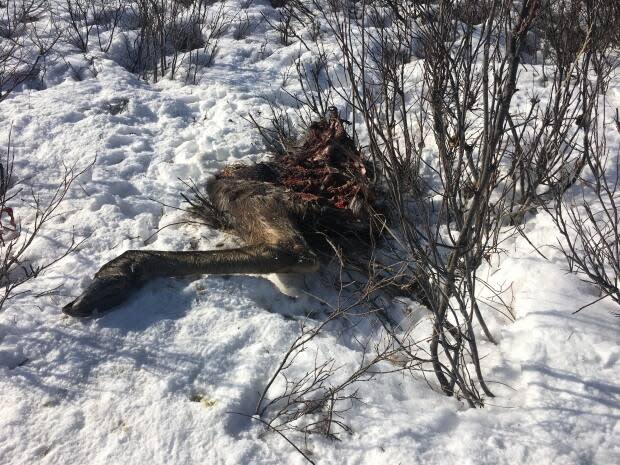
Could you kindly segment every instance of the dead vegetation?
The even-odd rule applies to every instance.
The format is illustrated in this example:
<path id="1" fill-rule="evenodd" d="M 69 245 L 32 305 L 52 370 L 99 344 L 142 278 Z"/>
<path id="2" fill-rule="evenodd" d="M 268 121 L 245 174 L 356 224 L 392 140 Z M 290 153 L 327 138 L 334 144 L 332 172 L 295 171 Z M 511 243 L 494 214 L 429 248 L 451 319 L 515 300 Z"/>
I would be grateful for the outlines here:
<path id="1" fill-rule="evenodd" d="M 4 158 L 0 164 L 0 311 L 12 299 L 30 292 L 29 284 L 42 273 L 73 252 L 82 244 L 83 239 L 79 239 L 72 233 L 63 248 L 43 258 L 32 254 L 35 242 L 42 240 L 45 230 L 58 215 L 60 207 L 73 183 L 89 166 L 81 170 L 75 166 L 62 168 L 58 183 L 52 190 L 38 189 L 33 185 L 27 185 L 14 174 L 14 155 L 11 143 L 10 129 Z M 26 216 L 23 220 L 16 218 L 17 212 L 13 207 L 17 203 L 22 206 L 18 214 Z"/>
<path id="2" fill-rule="evenodd" d="M 48 6 L 46 0 L 7 0 L 0 3 L 0 102 L 8 97 L 10 93 L 25 83 L 35 81 L 45 73 L 44 59 L 59 38 L 48 26 L 38 24 L 38 20 L 47 12 Z"/>
<path id="3" fill-rule="evenodd" d="M 332 105 L 339 106 L 351 123 L 352 138 L 362 144 L 373 170 L 369 175 L 384 196 L 390 213 L 384 243 L 360 269 L 366 278 L 350 277 L 345 286 L 358 285 L 357 309 L 368 318 L 377 318 L 412 373 L 423 374 L 430 364 L 438 389 L 473 406 L 483 406 L 492 395 L 480 362 L 479 339 L 496 342 L 485 321 L 489 308 L 478 297 L 480 289 L 493 290 L 477 271 L 505 251 L 502 245 L 515 236 L 527 238 L 523 225 L 529 216 L 547 211 L 553 216 L 562 237 L 559 246 L 568 259 L 569 268 L 601 288 L 601 298 L 618 299 L 618 275 L 617 166 L 611 166 L 603 128 L 611 123 L 611 115 L 600 114 L 609 80 L 617 65 L 618 42 L 609 21 L 617 12 L 603 1 L 557 2 L 530 0 L 517 3 L 441 1 L 423 2 L 313 0 L 286 2 L 291 12 L 287 38 L 319 21 L 337 41 L 336 57 L 319 37 L 299 39 L 300 50 L 312 50 L 315 62 L 295 61 L 293 72 L 294 87 L 284 83 L 283 91 L 300 105 L 294 119 L 304 125 Z M 383 311 L 380 294 L 393 291 L 424 303 L 433 319 L 433 331 L 427 346 L 406 341 L 411 329 L 395 324 Z M 273 104 L 271 121 L 260 128 L 268 146 L 279 151 L 291 130 L 291 117 Z M 275 402 L 296 405 L 295 389 L 310 378 L 287 379 L 283 394 L 274 396 Z M 541 82 L 518 83 L 521 68 L 532 63 L 542 64 Z M 269 424 L 289 425 L 289 410 L 267 412 L 260 407 L 256 412 Z M 327 365 L 317 363 L 318 384 L 325 386 Z M 297 340 L 284 357 L 283 366 L 289 367 L 292 354 L 299 349 Z"/>

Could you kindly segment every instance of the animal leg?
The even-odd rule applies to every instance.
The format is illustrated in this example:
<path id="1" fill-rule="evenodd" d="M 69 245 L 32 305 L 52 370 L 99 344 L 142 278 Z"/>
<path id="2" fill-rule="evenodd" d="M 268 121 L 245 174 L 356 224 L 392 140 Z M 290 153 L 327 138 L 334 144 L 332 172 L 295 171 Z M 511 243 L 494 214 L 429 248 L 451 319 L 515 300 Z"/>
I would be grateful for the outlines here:
<path id="1" fill-rule="evenodd" d="M 180 277 L 198 274 L 255 274 L 309 272 L 318 270 L 319 263 L 315 254 L 305 245 L 253 245 L 235 249 L 207 251 L 150 251 L 130 250 L 104 265 L 95 275 L 93 282 L 80 297 L 63 307 L 62 312 L 75 317 L 83 317 L 104 312 L 122 303 L 134 292 L 142 287 L 147 282 L 158 277 Z"/>

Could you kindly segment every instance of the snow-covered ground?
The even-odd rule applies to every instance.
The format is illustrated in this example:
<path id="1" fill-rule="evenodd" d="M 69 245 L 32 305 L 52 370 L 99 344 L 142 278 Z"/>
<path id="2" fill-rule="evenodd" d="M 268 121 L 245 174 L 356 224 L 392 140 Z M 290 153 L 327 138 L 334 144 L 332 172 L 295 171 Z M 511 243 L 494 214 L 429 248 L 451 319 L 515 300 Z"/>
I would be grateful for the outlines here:
<path id="1" fill-rule="evenodd" d="M 95 72 L 78 82 L 62 62 L 50 67 L 44 90 L 21 89 L 0 104 L 0 146 L 6 147 L 10 124 L 15 152 L 15 175 L 39 191 L 52 188 L 61 174 L 59 162 L 89 168 L 74 185 L 56 217 L 33 247 L 33 258 L 53 257 L 73 233 L 89 237 L 82 247 L 35 280 L 33 292 L 10 301 L 0 316 L 0 464 L 303 464 L 306 460 L 278 435 L 266 432 L 260 423 L 234 413 L 252 414 L 261 390 L 299 330 L 299 321 L 309 312 L 325 312 L 312 293 L 329 300 L 337 295 L 317 274 L 304 277 L 210 277 L 152 282 L 119 309 L 98 319 L 79 320 L 64 316 L 59 309 L 81 291 L 102 264 L 128 249 L 144 248 L 174 250 L 208 249 L 235 239 L 204 227 L 178 224 L 183 179 L 200 183 L 226 163 L 260 159 L 266 155 L 257 133 L 244 118 L 248 113 L 269 112 L 265 97 L 283 99 L 278 93 L 283 75 L 298 54 L 299 46 L 280 46 L 276 39 L 265 41 L 265 30 L 258 29 L 246 39 L 236 40 L 228 33 L 222 38 L 220 55 L 196 86 L 167 81 L 148 85 L 101 53 L 93 56 Z M 515 321 L 497 317 L 491 324 L 499 345 L 481 344 L 483 368 L 496 395 L 484 409 L 469 409 L 457 399 L 446 398 L 422 378 L 400 373 L 386 374 L 358 386 L 360 398 L 345 415 L 353 431 L 334 441 L 318 436 L 301 445 L 312 460 L 322 464 L 504 464 L 611 465 L 620 463 L 620 322 L 610 314 L 619 308 L 605 299 L 577 314 L 572 311 L 598 298 L 597 290 L 566 271 L 564 259 L 553 247 L 556 235 L 552 221 L 541 213 L 527 220 L 528 238 L 548 256 L 546 261 L 521 237 L 505 247 L 508 251 L 488 272 L 490 282 L 507 290 Z M 359 364 L 360 349 L 337 328 L 327 328 L 311 349 L 336 359 L 345 371 Z M 608 93 L 608 108 L 620 107 L 620 80 L 616 79 Z M 26 226 L 29 212 L 27 198 L 15 200 L 15 212 Z M 106 106 L 126 98 L 125 111 L 113 116 Z M 620 148 L 620 135 L 610 135 L 609 146 L 616 157 Z M 77 66 L 87 63 L 77 53 L 69 58 Z M 421 310 L 415 310 L 413 318 L 424 318 Z M 49 295 L 35 296 L 49 289 L 57 289 Z"/>

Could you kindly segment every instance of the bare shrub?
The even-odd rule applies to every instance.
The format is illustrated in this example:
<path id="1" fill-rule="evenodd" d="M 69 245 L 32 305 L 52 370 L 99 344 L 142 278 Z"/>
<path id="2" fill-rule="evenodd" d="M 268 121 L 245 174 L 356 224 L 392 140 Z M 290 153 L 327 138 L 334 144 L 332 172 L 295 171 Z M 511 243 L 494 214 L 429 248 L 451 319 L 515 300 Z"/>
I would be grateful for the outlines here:
<path id="1" fill-rule="evenodd" d="M 203 38 L 203 44 L 201 48 L 190 51 L 187 57 L 187 71 L 185 77 L 185 81 L 195 84 L 198 80 L 201 69 L 212 65 L 219 52 L 219 42 L 220 38 L 228 29 L 235 18 L 227 14 L 225 10 L 225 5 L 222 1 L 219 6 L 214 6 L 203 14 L 201 18 L 201 34 Z"/>
<path id="2" fill-rule="evenodd" d="M 225 10 L 225 1 L 213 6 L 213 1 L 203 0 L 184 2 L 169 0 L 158 2 L 150 0 L 140 0 L 131 6 L 131 13 L 137 21 L 138 30 L 124 33 L 127 56 L 126 68 L 146 79 L 157 81 L 165 76 L 174 79 L 181 67 L 185 66 L 185 77 L 188 82 L 196 82 L 200 69 L 211 64 L 217 55 L 219 39 L 231 23 L 232 19 Z"/>
<path id="3" fill-rule="evenodd" d="M 38 277 L 46 270 L 76 250 L 82 243 L 72 234 L 67 244 L 54 257 L 47 259 L 37 259 L 31 256 L 32 245 L 41 238 L 47 226 L 56 216 L 58 211 L 74 181 L 89 167 L 80 170 L 75 167 L 64 167 L 58 184 L 51 191 L 47 192 L 23 185 L 14 177 L 14 155 L 11 145 L 11 137 L 10 132 L 5 156 L 0 165 L 0 218 L 1 222 L 0 231 L 0 312 L 11 299 L 29 292 L 27 284 Z M 19 197 L 25 199 L 29 206 L 22 211 L 30 210 L 28 224 L 24 226 L 15 220 L 15 213 L 11 206 Z"/>
<path id="4" fill-rule="evenodd" d="M 539 14 L 535 27 L 543 37 L 545 53 L 560 70 L 566 70 L 576 59 L 586 38 L 601 51 L 620 46 L 620 34 L 617 26 L 620 19 L 620 5 L 615 2 L 608 2 L 601 0 L 583 0 L 579 1 L 559 0 L 542 0 Z M 611 58 L 610 54 L 605 54 L 600 58 L 605 61 Z"/>
<path id="5" fill-rule="evenodd" d="M 299 119 L 304 126 L 308 126 L 313 119 L 319 118 L 328 113 L 329 108 L 334 106 L 334 86 L 330 78 L 328 71 L 328 63 L 325 51 L 319 48 L 312 62 L 303 62 L 300 55 L 294 64 L 296 74 L 295 79 L 301 88 L 301 92 L 292 92 L 283 87 L 283 92 L 297 102 Z"/>
<path id="6" fill-rule="evenodd" d="M 590 93 L 585 91 L 594 56 L 588 53 L 596 28 L 589 26 L 571 61 L 564 57 L 550 78 L 550 98 L 544 101 L 534 94 L 527 108 L 512 106 L 524 49 L 542 8 L 538 0 L 524 1 L 517 7 L 501 2 L 485 2 L 483 12 L 486 19 L 478 24 L 478 19 L 462 20 L 462 2 L 363 2 L 360 8 L 349 8 L 345 2 L 312 0 L 339 44 L 346 81 L 334 74 L 330 80 L 338 97 L 347 103 L 355 125 L 360 124 L 390 204 L 395 244 L 393 261 L 401 267 L 384 268 L 386 276 L 393 275 L 395 285 L 425 303 L 434 316 L 434 329 L 429 349 L 436 378 L 444 393 L 461 397 L 471 406 L 483 406 L 484 398 L 493 396 L 482 374 L 475 327 L 494 343 L 476 296 L 478 288 L 486 286 L 476 271 L 483 262 L 502 251 L 501 242 L 514 233 L 523 233 L 520 224 L 525 214 L 538 208 L 559 192 L 567 189 L 583 167 L 586 153 L 576 141 L 580 125 L 589 120 L 594 105 Z M 437 149 L 432 158 L 424 155 L 429 135 Z M 424 63 L 414 63 L 416 47 L 425 58 Z M 392 15 L 389 21 L 384 18 L 387 9 Z"/>
<path id="7" fill-rule="evenodd" d="M 567 200 L 564 195 L 558 197 L 554 207 L 548 209 L 560 231 L 562 240 L 557 244 L 567 260 L 569 270 L 578 273 L 583 279 L 599 288 L 601 296 L 595 302 L 608 297 L 620 305 L 620 221 L 618 213 L 618 203 L 619 197 L 618 186 L 620 182 L 618 162 L 610 164 L 609 155 L 603 141 L 597 140 L 593 145 L 593 149 L 586 160 L 590 176 L 580 177 L 576 187 L 575 199 Z M 577 310 L 581 310 L 590 304 Z"/>
<path id="8" fill-rule="evenodd" d="M 309 23 L 314 25 L 312 12 L 305 6 L 303 1 L 299 0 L 271 1 L 271 3 L 275 10 L 274 14 L 269 15 L 261 12 L 263 19 L 270 27 L 274 31 L 278 34 L 280 43 L 285 46 L 291 45 L 294 40 L 298 40 L 302 44 L 308 48 L 304 40 L 299 33 L 299 28 Z"/>
<path id="9" fill-rule="evenodd" d="M 68 19 L 68 26 L 64 28 L 63 35 L 66 41 L 85 53 L 92 49 L 91 42 L 91 36 L 96 36 L 98 49 L 103 52 L 107 52 L 110 48 L 124 11 L 126 7 L 125 2 L 118 0 L 109 1 L 103 0 L 65 0 L 63 11 Z"/>
<path id="10" fill-rule="evenodd" d="M 43 73 L 42 66 L 45 57 L 59 38 L 49 29 L 42 30 L 35 22 L 46 10 L 48 3 L 44 0 L 28 0 L 24 1 L 10 0 L 0 5 L 0 101 L 4 100 L 12 91 L 22 84 L 35 79 Z"/>
<path id="11" fill-rule="evenodd" d="M 578 169 L 572 171 L 563 188 L 556 191 L 553 200 L 546 208 L 557 226 L 561 236 L 557 246 L 566 259 L 569 270 L 576 273 L 599 289 L 601 296 L 592 303 L 608 297 L 620 305 L 620 221 L 618 201 L 620 197 L 618 189 L 620 181 L 620 161 L 617 156 L 613 159 L 607 146 L 605 131 L 605 113 L 599 115 L 600 107 L 605 108 L 605 99 L 601 97 L 608 84 L 600 75 L 594 74 L 598 77 L 582 87 L 582 96 L 587 105 L 576 121 L 579 129 L 582 157 Z M 588 65 L 595 62 L 593 57 L 606 51 L 589 46 L 584 52 L 584 56 L 578 66 L 583 74 L 588 72 Z M 618 111 L 616 108 L 615 125 L 620 133 L 620 127 Z"/>
<path id="12" fill-rule="evenodd" d="M 493 0 L 467 0 L 465 1 L 456 2 L 455 7 L 455 15 L 458 20 L 470 25 L 476 25 L 481 23 L 488 19 L 492 8 Z"/>
<path id="13" fill-rule="evenodd" d="M 249 36 L 256 28 L 258 26 L 258 22 L 255 22 L 251 16 L 246 12 L 239 12 L 241 13 L 237 16 L 237 20 L 233 23 L 234 31 L 233 36 L 235 40 L 242 40 Z"/>
<path id="14" fill-rule="evenodd" d="M 341 305 L 329 306 L 329 315 L 322 320 L 316 320 L 312 314 L 300 321 L 300 332 L 285 352 L 279 364 L 271 374 L 260 394 L 253 418 L 258 420 L 271 430 L 281 435 L 310 462 L 314 463 L 310 458 L 290 437 L 292 433 L 301 433 L 304 438 L 304 444 L 308 443 L 310 435 L 321 435 L 336 441 L 343 434 L 352 434 L 345 415 L 360 398 L 359 391 L 362 383 L 370 382 L 376 377 L 383 374 L 407 371 L 420 371 L 424 360 L 418 357 L 419 343 L 410 341 L 406 336 L 399 343 L 389 332 L 384 330 L 379 318 L 381 314 L 372 304 L 379 282 L 370 279 L 364 283 L 356 283 L 356 292 L 352 293 L 346 290 L 353 282 L 345 283 L 340 268 L 339 279 Z M 358 319 L 372 319 L 376 329 L 370 337 L 358 341 L 361 357 L 358 364 L 347 371 L 332 357 L 320 355 L 312 345 L 327 329 L 342 326 L 343 321 L 354 321 Z M 295 362 L 302 357 L 307 357 L 312 354 L 312 367 L 299 374 Z"/>
<path id="15" fill-rule="evenodd" d="M 295 37 L 294 24 L 294 16 L 292 13 L 292 9 L 284 7 L 285 2 L 277 2 L 278 5 L 283 4 L 276 11 L 276 16 L 274 20 L 267 15 L 262 13 L 263 18 L 270 26 L 273 30 L 277 32 L 280 38 L 280 44 L 287 46 L 291 44 L 291 38 Z"/>
<path id="16" fill-rule="evenodd" d="M 378 359 L 364 355 L 359 374 L 339 377 L 332 359 L 317 359 L 314 367 L 295 376 L 295 361 L 327 325 L 352 317 L 353 307 L 333 309 L 327 320 L 304 326 L 264 388 L 253 417 L 283 436 L 303 454 L 287 435 L 294 432 L 304 434 L 346 432 L 346 422 L 339 416 L 356 397 L 347 380 L 368 380 L 381 371 L 373 361 L 400 363 L 413 373 L 431 369 L 442 393 L 460 398 L 470 406 L 483 406 L 492 393 L 485 380 L 477 342 L 483 337 L 494 343 L 478 293 L 482 287 L 497 293 L 480 275 L 479 267 L 504 251 L 502 244 L 519 233 L 527 240 L 522 226 L 527 217 L 544 209 L 550 212 L 564 238 L 560 245 L 572 269 L 601 288 L 601 295 L 618 301 L 619 233 L 617 202 L 618 170 L 605 147 L 604 125 L 597 113 L 615 63 L 610 60 L 614 34 L 602 34 L 607 2 L 579 2 L 580 32 L 565 17 L 544 30 L 542 44 L 559 44 L 568 36 L 573 43 L 565 50 L 554 51 L 554 62 L 542 68 L 530 66 L 524 57 L 539 53 L 537 36 L 549 16 L 548 4 L 541 0 L 476 2 L 476 9 L 467 12 L 465 1 L 424 2 L 312 0 L 289 3 L 292 21 L 305 27 L 318 19 L 329 28 L 338 45 L 335 56 L 318 36 L 306 42 L 288 28 L 286 38 L 313 52 L 313 61 L 299 56 L 294 65 L 297 89 L 285 85 L 282 90 L 299 104 L 295 117 L 272 103 L 267 127 L 250 117 L 272 151 L 288 152 L 297 124 L 325 114 L 332 105 L 345 105 L 352 131 L 374 163 L 377 187 L 384 193 L 390 221 L 377 214 L 377 220 L 387 231 L 384 243 L 358 262 L 338 252 L 338 259 L 355 278 L 343 285 L 356 296 L 355 305 L 366 309 L 366 316 L 381 322 L 389 342 L 374 351 Z M 423 302 L 432 315 L 433 329 L 428 341 L 410 342 L 410 330 L 390 321 L 378 296 L 395 293 Z M 538 77 L 517 87 L 520 69 Z M 578 202 L 565 196 L 580 192 Z M 529 98 L 513 98 L 520 92 Z"/>
<path id="17" fill-rule="evenodd" d="M 618 65 L 616 28 L 612 26 L 620 13 L 619 7 L 603 1 L 592 0 L 581 2 L 544 2 L 541 17 L 545 39 L 555 48 L 555 65 L 551 79 L 551 99 L 543 112 L 538 113 L 538 98 L 533 104 L 529 126 L 535 129 L 520 148 L 529 147 L 529 152 L 523 158 L 529 166 L 527 175 L 521 175 L 524 184 L 529 186 L 527 197 L 533 199 L 543 186 L 546 193 L 538 196 L 539 202 L 550 214 L 557 226 L 562 238 L 558 246 L 566 258 L 569 269 L 577 273 L 600 289 L 602 298 L 608 297 L 620 304 L 618 285 L 620 266 L 620 257 L 618 253 L 618 236 L 620 229 L 617 206 L 618 166 L 611 161 L 606 143 L 605 126 L 604 99 L 613 72 Z M 562 49 L 560 43 L 565 39 L 569 41 L 569 47 Z M 556 24 L 550 24 L 550 15 L 554 18 Z"/>

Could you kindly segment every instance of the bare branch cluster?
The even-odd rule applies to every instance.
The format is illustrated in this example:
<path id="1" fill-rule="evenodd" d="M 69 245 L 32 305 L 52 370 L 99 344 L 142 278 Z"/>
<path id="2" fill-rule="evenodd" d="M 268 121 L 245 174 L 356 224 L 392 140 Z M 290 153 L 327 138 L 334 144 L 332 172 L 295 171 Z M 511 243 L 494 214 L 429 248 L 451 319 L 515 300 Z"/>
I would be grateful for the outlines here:
<path id="1" fill-rule="evenodd" d="M 58 38 L 50 29 L 38 23 L 39 19 L 49 11 L 48 0 L 8 0 L 0 3 L 0 103 L 14 90 L 23 83 L 36 79 L 43 74 L 45 57 L 55 44 Z"/>
<path id="2" fill-rule="evenodd" d="M 464 399 L 470 406 L 481 406 L 492 394 L 483 376 L 478 347 L 479 334 L 494 344 L 478 295 L 481 288 L 493 289 L 478 273 L 480 266 L 502 252 L 502 243 L 518 233 L 525 237 L 522 225 L 528 216 L 544 209 L 551 212 L 563 237 L 562 248 L 572 266 L 614 299 L 618 298 L 618 264 L 617 167 L 610 166 L 598 107 L 616 66 L 611 50 L 618 45 L 606 15 L 618 13 L 602 1 L 566 2 L 527 0 L 522 2 L 480 1 L 397 2 L 385 0 L 351 2 L 343 0 L 287 1 L 297 32 L 318 23 L 329 29 L 338 44 L 336 53 L 317 36 L 288 31 L 286 36 L 298 38 L 300 53 L 293 70 L 294 90 L 283 81 L 283 91 L 299 104 L 295 120 L 303 125 L 335 104 L 344 109 L 353 133 L 374 162 L 377 186 L 384 190 L 390 218 L 387 244 L 356 270 L 365 272 L 377 291 L 398 291 L 426 304 L 434 319 L 427 357 L 442 392 Z M 293 126 L 290 115 L 273 104 L 270 129 L 255 122 L 272 150 L 285 150 Z M 287 383 L 283 396 L 295 405 L 300 386 L 322 386 L 330 365 L 318 364 L 314 373 Z M 551 65 L 527 68 L 540 55 L 545 57 L 545 48 L 553 47 Z M 531 90 L 520 89 L 517 83 L 523 69 L 532 75 Z M 582 201 L 577 204 L 564 199 L 577 186 L 582 188 Z M 386 325 L 396 346 L 401 328 Z M 559 48 L 569 36 L 572 46 Z M 311 61 L 301 52 L 312 51 Z"/>
<path id="3" fill-rule="evenodd" d="M 83 241 L 76 238 L 75 234 L 71 234 L 68 244 L 61 250 L 50 258 L 36 259 L 31 253 L 35 241 L 40 239 L 45 228 L 58 214 L 58 210 L 75 180 L 91 166 L 82 169 L 64 166 L 59 183 L 49 192 L 22 185 L 14 175 L 14 155 L 11 144 L 10 134 L 4 158 L 0 163 L 0 245 L 0 312 L 9 300 L 30 291 L 25 285 L 35 279 L 43 272 L 76 250 Z M 32 212 L 25 225 L 16 219 L 16 214 L 12 206 L 18 198 L 30 206 L 26 209 Z"/>
<path id="4" fill-rule="evenodd" d="M 620 219 L 618 210 L 620 174 L 619 157 L 611 158 L 604 131 L 600 130 L 601 126 L 600 121 L 605 119 L 605 114 L 601 115 L 595 110 L 588 114 L 588 123 L 582 127 L 582 136 L 584 169 L 582 174 L 575 180 L 573 188 L 567 192 L 558 192 L 553 202 L 546 206 L 560 233 L 558 247 L 565 257 L 570 271 L 578 273 L 583 279 L 599 288 L 601 296 L 593 302 L 577 310 L 578 311 L 607 297 L 620 304 Z M 598 81 L 598 86 L 588 87 L 583 91 L 589 93 L 595 108 L 599 106 L 601 88 L 606 86 Z M 618 110 L 616 109 L 615 123 L 620 131 L 618 120 Z M 620 311 L 615 313 L 620 316 Z"/>
<path id="5" fill-rule="evenodd" d="M 124 13 L 127 7 L 125 2 L 121 0 L 65 0 L 60 11 L 53 16 L 55 20 L 62 18 L 64 22 L 58 22 L 58 28 L 62 30 L 64 39 L 84 53 L 92 50 L 91 37 L 96 37 L 96 46 L 100 52 L 108 53 Z"/>
<path id="6" fill-rule="evenodd" d="M 141 0 L 131 7 L 131 12 L 137 22 L 137 29 L 123 33 L 128 59 L 128 69 L 146 78 L 156 81 L 167 75 L 173 80 L 183 64 L 186 82 L 195 83 L 201 68 L 210 66 L 217 55 L 219 39 L 233 21 L 233 17 L 226 13 L 224 1 L 212 6 L 213 1 L 205 0 L 186 2 L 171 0 L 163 1 Z"/>
<path id="7" fill-rule="evenodd" d="M 372 381 L 378 375 L 399 372 L 411 372 L 420 370 L 425 360 L 415 355 L 421 350 L 417 342 L 412 342 L 405 336 L 398 340 L 380 324 L 379 313 L 372 304 L 373 298 L 377 291 L 377 281 L 370 280 L 357 288 L 358 292 L 350 293 L 347 289 L 352 283 L 347 284 L 341 275 L 340 282 L 341 287 L 338 307 L 327 304 L 330 310 L 328 317 L 319 321 L 309 317 L 300 322 L 300 333 L 287 350 L 261 392 L 255 411 L 253 415 L 269 428 L 287 439 L 291 432 L 301 433 L 307 446 L 310 434 L 319 434 L 337 441 L 342 434 L 348 434 L 352 432 L 345 416 L 355 402 L 360 401 L 359 384 Z M 358 341 L 361 357 L 357 366 L 345 368 L 335 358 L 321 354 L 313 346 L 313 342 L 325 333 L 329 327 L 339 327 L 345 320 L 372 319 L 377 329 L 371 337 Z M 296 361 L 303 357 L 312 357 L 312 368 L 300 374 L 296 368 Z"/>
<path id="8" fill-rule="evenodd" d="M 143 78 L 156 82 L 166 76 L 174 80 L 180 72 L 186 81 L 196 83 L 201 69 L 212 64 L 217 55 L 219 39 L 237 17 L 227 12 L 225 1 L 219 2 L 211 0 L 139 0 L 135 2 L 92 0 L 64 0 L 61 8 L 53 13 L 53 18 L 65 41 L 84 53 L 96 50 L 105 53 L 109 52 L 116 37 L 120 37 L 124 47 L 122 65 Z M 252 25 L 249 21 L 245 29 L 250 29 Z"/>

